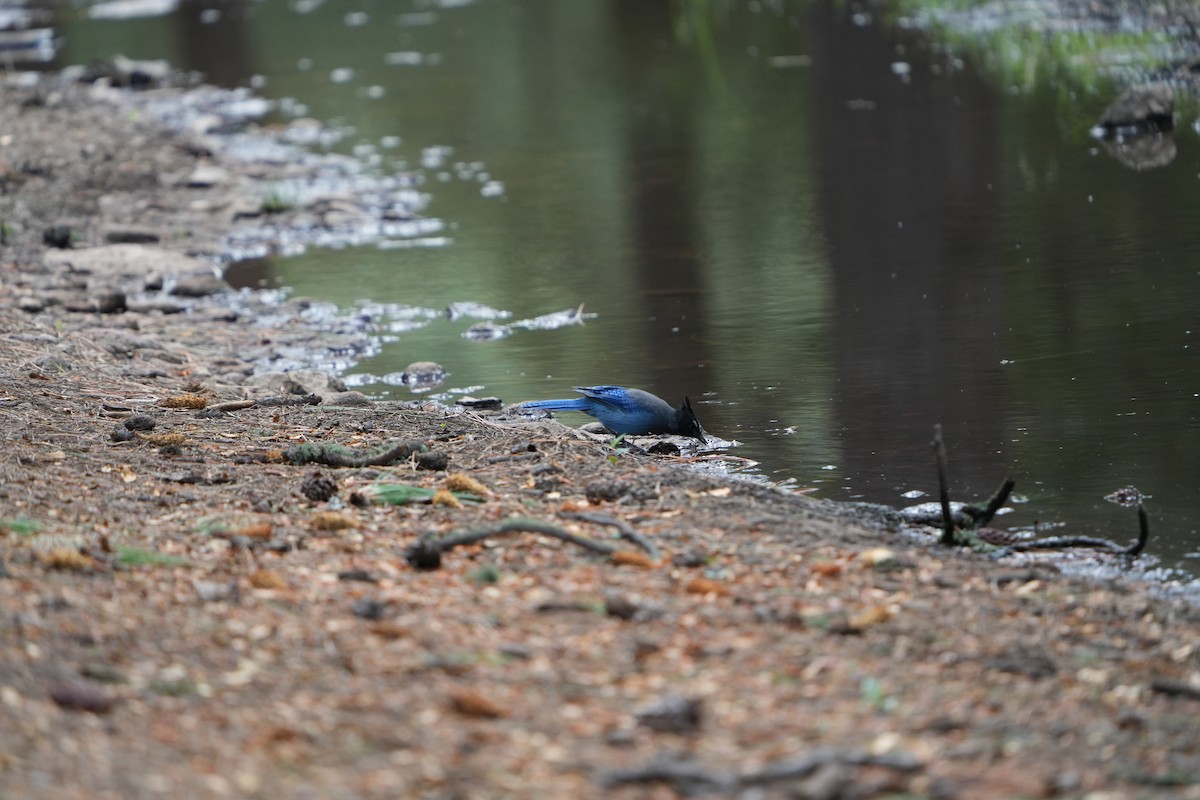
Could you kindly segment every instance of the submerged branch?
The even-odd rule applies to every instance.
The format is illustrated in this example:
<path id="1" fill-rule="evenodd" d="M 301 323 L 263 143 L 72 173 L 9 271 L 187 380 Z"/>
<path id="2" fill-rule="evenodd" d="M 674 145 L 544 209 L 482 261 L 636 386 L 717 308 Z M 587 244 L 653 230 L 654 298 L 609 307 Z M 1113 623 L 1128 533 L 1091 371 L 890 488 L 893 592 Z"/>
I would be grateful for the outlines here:
<path id="1" fill-rule="evenodd" d="M 1023 552 L 1033 550 L 1081 548 L 1102 550 L 1115 555 L 1135 557 L 1143 552 L 1149 538 L 1149 530 L 1148 519 L 1143 506 L 1139 503 L 1137 507 L 1138 511 L 1139 527 L 1138 539 L 1128 545 L 1121 545 L 1111 540 L 1093 536 L 1071 536 L 1051 537 L 1025 542 L 1016 543 L 1004 549 L 1009 552 Z"/>
<path id="2" fill-rule="evenodd" d="M 986 526 L 1008 499 L 1015 485 L 1015 481 L 1009 476 L 1004 481 L 982 509 L 976 506 L 969 505 L 964 508 L 964 512 L 972 517 L 973 527 L 978 528 Z"/>
<path id="3" fill-rule="evenodd" d="M 934 426 L 934 438 L 931 444 L 934 450 L 938 472 L 939 494 L 942 509 L 943 521 L 943 531 L 940 541 L 941 545 L 952 546 L 956 545 L 955 528 L 951 511 L 947 476 L 948 468 L 946 451 L 942 434 L 942 427 L 940 423 Z"/>

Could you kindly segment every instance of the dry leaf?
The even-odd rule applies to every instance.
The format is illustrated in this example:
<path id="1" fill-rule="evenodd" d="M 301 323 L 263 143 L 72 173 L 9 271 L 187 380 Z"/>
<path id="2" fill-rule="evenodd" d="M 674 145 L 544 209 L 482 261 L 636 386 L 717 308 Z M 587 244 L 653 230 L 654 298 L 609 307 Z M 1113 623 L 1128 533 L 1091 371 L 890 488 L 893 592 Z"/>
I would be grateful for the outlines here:
<path id="1" fill-rule="evenodd" d="M 658 563 L 652 559 L 646 554 L 638 551 L 630 550 L 621 550 L 611 554 L 611 560 L 614 564 L 626 566 L 632 566 L 650 569 L 658 566 Z"/>
<path id="2" fill-rule="evenodd" d="M 815 574 L 824 577 L 837 577 L 842 573 L 843 567 L 840 563 L 832 562 L 819 562 L 811 565 L 811 571 Z"/>
<path id="3" fill-rule="evenodd" d="M 720 596 L 726 596 L 730 594 L 730 589 L 728 585 L 708 578 L 698 577 L 686 584 L 685 588 L 688 593 L 705 595 L 710 594 L 714 594 Z"/>
<path id="4" fill-rule="evenodd" d="M 250 583 L 254 588 L 263 589 L 282 589 L 287 588 L 287 582 L 276 571 L 268 569 L 259 569 L 250 576 Z"/>
<path id="5" fill-rule="evenodd" d="M 248 525 L 231 533 L 230 536 L 235 537 L 243 537 L 255 539 L 269 539 L 273 531 L 273 525 L 270 523 L 261 523 Z"/>
<path id="6" fill-rule="evenodd" d="M 714 497 L 727 497 L 731 495 L 732 491 L 731 487 L 721 487 L 709 491 L 708 494 Z"/>
<path id="7" fill-rule="evenodd" d="M 382 638 L 389 639 L 399 639 L 409 636 L 410 632 L 408 628 L 397 623 L 385 621 L 372 623 L 368 628 L 369 632 Z"/>
<path id="8" fill-rule="evenodd" d="M 892 615 L 885 605 L 874 605 L 861 610 L 847 620 L 847 627 L 855 631 L 861 631 L 867 628 L 890 620 Z"/>
<path id="9" fill-rule="evenodd" d="M 328 511 L 321 511 L 314 514 L 311 519 L 312 526 L 315 530 L 332 532 L 355 527 L 356 525 L 355 521 L 348 517 L 338 512 Z"/>
<path id="10" fill-rule="evenodd" d="M 450 698 L 452 707 L 461 714 L 468 716 L 493 719 L 507 716 L 507 711 L 504 707 L 478 691 L 470 689 L 464 689 L 451 693 Z"/>

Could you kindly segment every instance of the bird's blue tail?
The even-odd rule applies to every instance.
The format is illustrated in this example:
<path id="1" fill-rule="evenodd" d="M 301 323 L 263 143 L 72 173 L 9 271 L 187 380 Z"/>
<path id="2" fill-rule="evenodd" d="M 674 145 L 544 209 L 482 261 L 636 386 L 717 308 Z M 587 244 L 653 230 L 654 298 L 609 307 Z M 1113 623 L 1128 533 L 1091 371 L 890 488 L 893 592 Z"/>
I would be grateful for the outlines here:
<path id="1" fill-rule="evenodd" d="M 523 408 L 553 410 L 572 410 L 583 411 L 592 408 L 592 401 L 588 398 L 576 398 L 570 399 L 531 401 L 522 404 Z"/>

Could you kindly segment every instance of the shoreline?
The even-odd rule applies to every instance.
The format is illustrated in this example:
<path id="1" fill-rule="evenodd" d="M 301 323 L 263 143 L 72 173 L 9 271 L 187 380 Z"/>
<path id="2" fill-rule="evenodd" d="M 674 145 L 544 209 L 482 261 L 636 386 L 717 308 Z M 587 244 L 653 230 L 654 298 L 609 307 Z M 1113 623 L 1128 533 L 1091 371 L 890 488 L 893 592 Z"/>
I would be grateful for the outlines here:
<path id="1" fill-rule="evenodd" d="M 1199 797 L 1200 609 L 1127 581 L 1082 580 L 1043 560 L 1000 563 L 879 528 L 859 512 L 759 485 L 677 468 L 666 459 L 620 455 L 553 422 L 497 426 L 481 416 L 371 401 L 314 372 L 259 377 L 260 365 L 303 366 L 308 350 L 336 357 L 371 345 L 363 326 L 332 330 L 310 302 L 247 292 L 232 298 L 214 271 L 231 230 L 264 222 L 278 234 L 306 219 L 336 233 L 370 223 L 375 213 L 341 192 L 267 214 L 262 186 L 297 176 L 297 164 L 235 162 L 216 140 L 165 131 L 147 115 L 118 114 L 86 86 L 55 87 L 53 76 L 41 88 L 4 86 L 0 157 L 5 246 L 0 251 L 0 405 L 8 444 L 0 475 L 0 609 L 13 624 L 0 626 L 0 793 L 21 797 L 431 796 L 626 797 L 729 794 L 761 786 L 767 797 L 908 794 L 930 797 L 1149 797 L 1167 785 L 1181 797 Z M 416 541 L 529 519 L 617 550 L 605 556 L 544 533 L 505 534 L 445 551 L 439 570 L 415 569 L 409 556 Z M 344 446 L 352 456 L 411 441 L 409 457 L 386 463 L 302 464 L 293 448 Z M 379 485 L 403 486 L 422 503 L 382 505 Z M 659 552 L 615 536 L 623 524 Z"/>

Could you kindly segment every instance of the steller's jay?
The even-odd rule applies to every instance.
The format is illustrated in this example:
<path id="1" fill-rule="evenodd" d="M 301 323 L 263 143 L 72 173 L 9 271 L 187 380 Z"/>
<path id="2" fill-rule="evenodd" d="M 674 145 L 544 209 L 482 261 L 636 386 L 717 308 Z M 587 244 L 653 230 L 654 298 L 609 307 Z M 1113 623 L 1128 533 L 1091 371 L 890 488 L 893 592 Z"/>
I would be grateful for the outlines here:
<path id="1" fill-rule="evenodd" d="M 677 409 L 658 397 L 646 391 L 609 385 L 587 387 L 572 387 L 584 396 L 580 398 L 555 400 L 532 401 L 521 404 L 528 409 L 563 410 L 580 411 L 596 418 L 613 433 L 634 435 L 672 433 L 696 438 L 703 442 L 707 440 L 686 396 L 681 407 Z"/>

